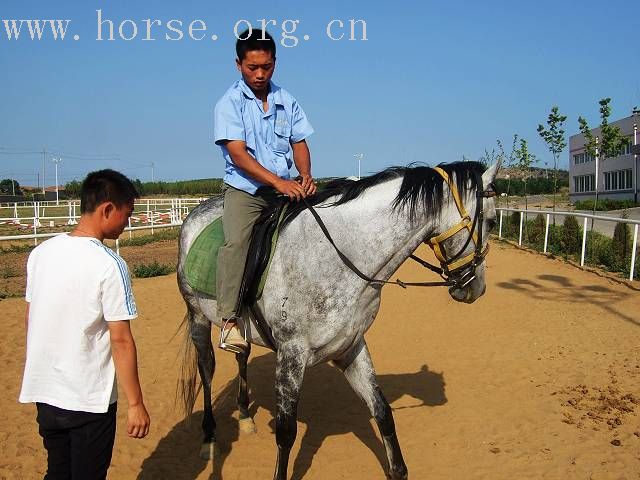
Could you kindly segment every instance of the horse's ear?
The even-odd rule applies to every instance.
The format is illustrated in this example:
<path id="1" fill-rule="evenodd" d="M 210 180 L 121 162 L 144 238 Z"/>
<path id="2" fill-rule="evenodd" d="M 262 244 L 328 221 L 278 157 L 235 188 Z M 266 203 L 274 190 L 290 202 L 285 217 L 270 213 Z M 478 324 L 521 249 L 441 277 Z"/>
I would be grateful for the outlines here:
<path id="1" fill-rule="evenodd" d="M 500 167 L 501 162 L 498 160 L 496 163 L 491 166 L 484 172 L 482 176 L 483 184 L 486 185 L 493 182 L 496 176 L 497 172 Z"/>

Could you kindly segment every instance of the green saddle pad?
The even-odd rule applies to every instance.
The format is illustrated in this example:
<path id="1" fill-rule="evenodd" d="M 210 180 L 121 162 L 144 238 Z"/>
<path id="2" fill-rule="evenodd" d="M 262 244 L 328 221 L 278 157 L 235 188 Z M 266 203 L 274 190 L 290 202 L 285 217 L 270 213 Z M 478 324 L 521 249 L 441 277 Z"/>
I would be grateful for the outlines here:
<path id="1" fill-rule="evenodd" d="M 195 290 L 216 297 L 216 272 L 218 251 L 224 242 L 224 237 L 222 217 L 219 217 L 202 231 L 195 240 L 191 246 L 187 254 L 184 270 L 187 283 Z"/>
<path id="2" fill-rule="evenodd" d="M 219 217 L 202 231 L 197 237 L 191 246 L 187 254 L 184 270 L 186 281 L 194 290 L 217 298 L 216 291 L 216 274 L 218 250 L 224 243 L 224 237 L 222 217 Z M 270 238 L 266 239 L 271 245 L 267 264 L 262 272 L 257 272 L 260 276 L 258 285 L 256 298 L 260 298 L 262 293 L 271 261 L 279 235 L 279 228 L 282 222 L 287 208 L 283 208 L 279 216 L 277 226 Z"/>

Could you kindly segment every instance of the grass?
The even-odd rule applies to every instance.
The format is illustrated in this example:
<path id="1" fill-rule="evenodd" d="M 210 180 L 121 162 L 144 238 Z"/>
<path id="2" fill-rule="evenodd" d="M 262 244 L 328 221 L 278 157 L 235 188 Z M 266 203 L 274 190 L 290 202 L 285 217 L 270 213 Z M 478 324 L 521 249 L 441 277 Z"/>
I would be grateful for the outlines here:
<path id="1" fill-rule="evenodd" d="M 633 208 L 639 206 L 631 200 L 614 200 L 604 198 L 606 199 L 599 199 L 596 210 L 599 211 L 622 210 L 622 209 Z M 575 202 L 575 206 L 576 210 L 593 210 L 595 200 L 584 200 Z"/>
<path id="2" fill-rule="evenodd" d="M 166 275 L 175 271 L 175 267 L 173 265 L 163 264 L 156 261 L 148 264 L 143 263 L 135 265 L 133 268 L 133 273 L 134 277 L 139 278 L 147 278 Z"/>
<path id="3" fill-rule="evenodd" d="M 180 228 L 163 228 L 161 229 L 157 229 L 153 235 L 147 234 L 134 236 L 130 239 L 125 237 L 129 234 L 125 233 L 121 236 L 120 243 L 120 247 L 133 246 L 141 246 L 156 242 L 170 240 L 175 240 L 179 238 Z M 11 243 L 4 246 L 0 245 L 0 255 L 12 253 L 29 253 L 34 247 L 32 239 L 19 241 L 23 243 Z M 47 239 L 40 239 L 40 243 Z"/>
<path id="4" fill-rule="evenodd" d="M 27 244 L 10 244 L 4 247 L 0 247 L 0 254 L 17 253 L 21 253 L 30 252 L 34 247 L 33 243 Z M 31 242 L 34 240 L 28 240 Z"/>
<path id="5" fill-rule="evenodd" d="M 1 268 L 0 269 L 0 278 L 6 279 L 11 278 L 17 277 L 21 275 L 21 273 L 11 266 L 5 266 Z"/>
<path id="6" fill-rule="evenodd" d="M 128 246 L 140 246 L 155 242 L 167 240 L 174 240 L 178 238 L 180 232 L 179 228 L 165 228 L 161 229 L 157 229 L 153 235 L 149 234 L 135 236 L 129 239 L 129 238 L 121 239 L 119 243 L 121 247 Z"/>

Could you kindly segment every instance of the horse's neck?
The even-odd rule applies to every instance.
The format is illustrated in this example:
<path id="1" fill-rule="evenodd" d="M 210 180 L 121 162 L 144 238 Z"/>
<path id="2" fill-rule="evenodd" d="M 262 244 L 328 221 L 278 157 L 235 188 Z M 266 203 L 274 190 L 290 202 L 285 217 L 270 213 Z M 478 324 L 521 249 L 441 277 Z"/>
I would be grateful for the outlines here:
<path id="1" fill-rule="evenodd" d="M 437 215 L 421 215 L 412 223 L 404 210 L 393 210 L 393 203 L 402 179 L 397 179 L 378 185 L 367 190 L 358 198 L 343 205 L 318 210 L 338 246 L 364 273 L 377 278 L 388 278 L 420 244 L 436 227 L 439 220 Z"/>

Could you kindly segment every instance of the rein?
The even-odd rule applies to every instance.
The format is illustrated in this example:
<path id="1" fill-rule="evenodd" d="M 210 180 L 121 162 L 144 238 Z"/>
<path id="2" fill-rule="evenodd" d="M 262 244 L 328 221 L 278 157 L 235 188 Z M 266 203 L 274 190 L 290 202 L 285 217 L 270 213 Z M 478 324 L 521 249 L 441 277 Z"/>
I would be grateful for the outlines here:
<path id="1" fill-rule="evenodd" d="M 452 289 L 465 287 L 475 279 L 475 270 L 482 262 L 488 252 L 488 245 L 483 251 L 482 246 L 482 227 L 484 214 L 482 206 L 482 199 L 488 197 L 495 196 L 495 190 L 484 190 L 481 175 L 476 177 L 476 205 L 473 222 L 465 209 L 456 187 L 446 172 L 437 166 L 435 171 L 441 175 L 447 184 L 462 218 L 458 224 L 445 232 L 428 240 L 429 246 L 433 249 L 442 267 L 435 266 L 413 254 L 409 257 L 424 267 L 440 275 L 444 279 L 440 281 L 428 282 L 404 282 L 398 278 L 394 281 L 371 278 L 359 270 L 347 256 L 343 254 L 334 241 L 324 223 L 314 208 L 303 198 L 302 200 L 315 219 L 324 234 L 335 250 L 342 262 L 360 278 L 369 283 L 398 285 L 404 288 L 411 286 L 429 287 L 434 286 L 448 286 Z M 463 246 L 458 253 L 448 260 L 440 243 L 466 228 L 469 232 L 469 236 Z M 475 248 L 473 252 L 459 259 L 473 239 Z M 451 274 L 466 269 L 458 278 L 451 278 Z"/>
<path id="2" fill-rule="evenodd" d="M 335 243 L 324 223 L 314 208 L 303 198 L 303 201 L 308 209 L 312 214 L 326 237 L 334 248 L 339 257 L 347 267 L 362 279 L 370 283 L 387 284 L 393 284 L 398 285 L 404 288 L 408 286 L 444 286 L 451 285 L 450 281 L 448 280 L 440 282 L 421 282 L 419 283 L 403 282 L 399 279 L 395 281 L 390 281 L 372 278 L 362 272 L 352 263 L 348 257 L 342 253 Z"/>

